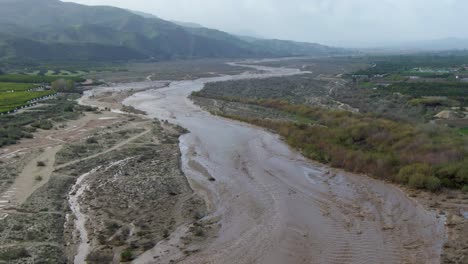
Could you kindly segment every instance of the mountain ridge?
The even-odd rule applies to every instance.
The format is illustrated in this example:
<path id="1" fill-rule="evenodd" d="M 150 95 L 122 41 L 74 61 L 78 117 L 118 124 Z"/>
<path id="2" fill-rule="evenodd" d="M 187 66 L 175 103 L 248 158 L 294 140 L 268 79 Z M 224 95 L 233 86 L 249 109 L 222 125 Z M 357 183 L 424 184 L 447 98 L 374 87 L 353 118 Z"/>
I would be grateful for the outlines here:
<path id="1" fill-rule="evenodd" d="M 333 48 L 317 44 L 277 40 L 258 40 L 248 41 L 222 31 L 201 27 L 192 27 L 161 19 L 154 15 L 107 6 L 89 6 L 55 0 L 0 0 L 2 7 L 0 11 L 0 60 L 20 60 L 85 61 L 89 60 L 110 61 L 133 60 L 160 60 L 206 58 L 278 57 L 293 56 L 327 56 L 347 53 L 345 49 Z M 106 46 L 111 51 L 108 55 L 99 54 Z M 49 51 L 42 54 L 37 47 Z M 43 54 L 50 54 L 49 58 Z"/>

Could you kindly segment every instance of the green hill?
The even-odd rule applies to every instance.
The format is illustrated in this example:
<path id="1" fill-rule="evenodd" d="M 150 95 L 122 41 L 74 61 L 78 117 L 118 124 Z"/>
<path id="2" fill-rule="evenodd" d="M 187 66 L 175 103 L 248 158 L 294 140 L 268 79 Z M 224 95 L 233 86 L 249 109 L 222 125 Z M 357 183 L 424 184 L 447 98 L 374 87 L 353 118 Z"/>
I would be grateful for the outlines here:
<path id="1" fill-rule="evenodd" d="M 148 15 L 143 15 L 119 8 L 104 6 L 88 6 L 54 0 L 0 0 L 0 60 L 7 61 L 119 61 L 148 59 L 157 60 L 202 58 L 207 57 L 262 57 L 312 55 L 331 55 L 347 53 L 345 50 L 314 44 L 275 40 L 261 40 L 247 41 L 221 31 L 204 28 L 186 27 Z"/>

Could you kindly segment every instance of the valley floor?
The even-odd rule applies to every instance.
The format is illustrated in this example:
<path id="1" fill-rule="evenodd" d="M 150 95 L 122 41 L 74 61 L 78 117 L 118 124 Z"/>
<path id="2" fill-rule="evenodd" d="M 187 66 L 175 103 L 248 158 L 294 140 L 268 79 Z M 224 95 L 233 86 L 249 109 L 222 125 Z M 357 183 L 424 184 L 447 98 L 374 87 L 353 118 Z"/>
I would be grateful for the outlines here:
<path id="1" fill-rule="evenodd" d="M 191 92 L 202 88 L 207 81 L 152 82 L 115 85 L 93 91 L 80 99 L 80 103 L 101 108 L 76 120 L 68 121 L 55 130 L 36 132 L 33 139 L 24 139 L 20 143 L 0 149 L 0 172 L 16 175 L 14 180 L 0 188 L 0 263 L 137 263 L 376 263 L 467 263 L 468 223 L 466 213 L 468 209 L 468 195 L 460 192 L 444 192 L 437 194 L 406 189 L 361 175 L 349 173 L 310 161 L 286 146 L 279 137 L 263 129 L 243 123 L 210 115 L 187 99 Z M 292 117 L 241 104 L 194 97 L 195 102 L 208 110 L 251 114 L 266 118 L 288 119 Z M 259 74 L 296 75 L 297 71 L 260 69 L 254 73 L 238 76 L 214 77 L 218 80 L 257 78 Z M 338 107 L 353 110 L 344 103 L 331 102 Z"/>

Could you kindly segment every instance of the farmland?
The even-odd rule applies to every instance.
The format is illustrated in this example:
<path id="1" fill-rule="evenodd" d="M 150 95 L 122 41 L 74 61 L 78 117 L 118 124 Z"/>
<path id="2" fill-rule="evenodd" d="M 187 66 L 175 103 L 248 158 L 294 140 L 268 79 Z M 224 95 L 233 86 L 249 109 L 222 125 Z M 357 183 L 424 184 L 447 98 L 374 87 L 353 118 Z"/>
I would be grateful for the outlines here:
<path id="1" fill-rule="evenodd" d="M 50 91 L 33 91 L 29 92 L 25 91 L 9 93 L 0 93 L 0 113 L 7 112 L 17 108 L 28 104 L 28 101 L 35 99 L 42 98 L 50 95 L 55 94 L 55 91 L 48 90 Z"/>
<path id="2" fill-rule="evenodd" d="M 0 82 L 0 92 L 13 92 L 11 91 L 17 92 L 26 91 L 36 87 L 38 85 L 26 83 L 16 83 Z"/>
<path id="3" fill-rule="evenodd" d="M 32 100 L 44 98 L 56 93 L 56 90 L 49 90 L 48 88 L 42 89 L 37 89 L 31 90 L 34 88 L 40 88 L 40 86 L 48 86 L 53 82 L 59 79 L 64 79 L 73 82 L 80 82 L 85 80 L 81 76 L 86 73 L 82 71 L 48 70 L 33 70 L 35 71 L 19 72 L 11 72 L 7 74 L 0 74 L 0 114 L 8 113 L 24 106 L 30 105 Z"/>
<path id="4" fill-rule="evenodd" d="M 75 76 L 76 77 L 66 76 L 44 76 L 38 75 L 18 74 L 7 74 L 3 75 L 0 75 L 0 82 L 5 82 L 26 83 L 50 83 L 58 79 L 70 79 L 74 81 L 83 81 L 85 80 L 81 77 Z"/>

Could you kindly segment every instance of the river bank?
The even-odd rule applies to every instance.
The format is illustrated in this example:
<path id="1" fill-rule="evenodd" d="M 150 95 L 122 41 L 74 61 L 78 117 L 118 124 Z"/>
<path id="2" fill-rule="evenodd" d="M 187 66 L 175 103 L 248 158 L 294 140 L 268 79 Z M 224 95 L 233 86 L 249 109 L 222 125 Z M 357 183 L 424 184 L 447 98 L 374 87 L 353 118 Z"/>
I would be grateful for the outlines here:
<path id="1" fill-rule="evenodd" d="M 303 261 L 315 263 L 330 263 L 336 261 L 340 263 L 439 263 L 445 236 L 444 217 L 428 210 L 394 186 L 365 177 L 337 171 L 309 161 L 287 147 L 277 136 L 256 127 L 211 115 L 193 104 L 187 97 L 194 91 L 198 91 L 208 82 L 300 74 L 298 70 L 261 67 L 254 67 L 259 74 L 249 74 L 175 82 L 165 88 L 137 93 L 123 102 L 145 112 L 151 117 L 169 121 L 188 129 L 191 133 L 181 138 L 183 167 L 191 186 L 213 207 L 206 219 L 219 219 L 220 230 L 217 236 L 208 240 L 200 251 L 178 259 L 178 263 L 299 263 Z M 152 263 L 147 255 L 144 259 L 137 259 L 134 263 Z M 213 177 L 215 181 L 208 181 L 206 176 Z"/>

